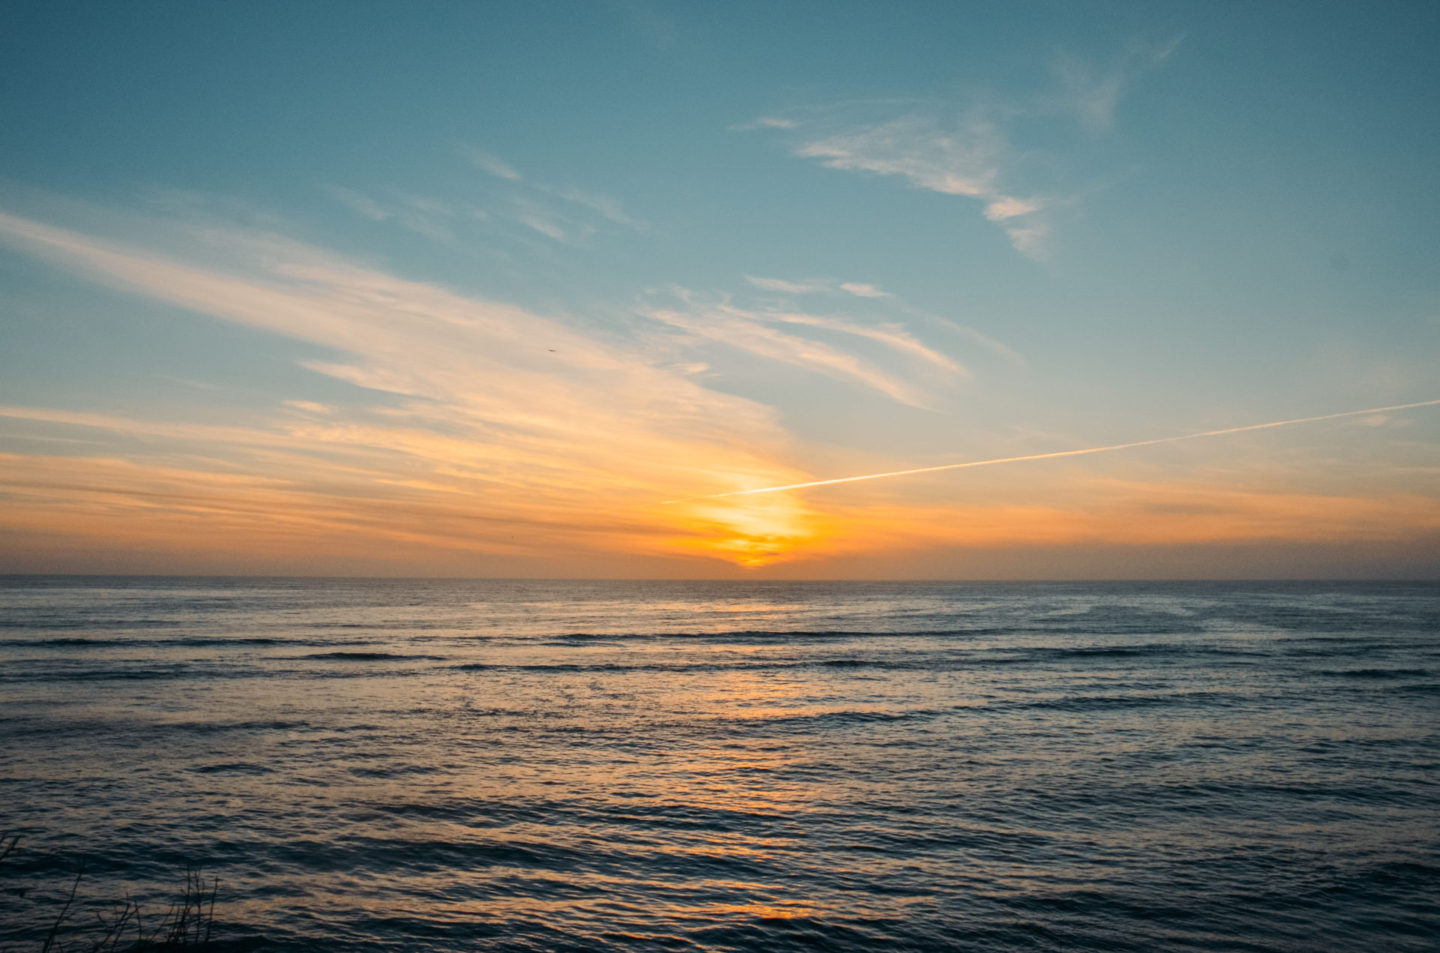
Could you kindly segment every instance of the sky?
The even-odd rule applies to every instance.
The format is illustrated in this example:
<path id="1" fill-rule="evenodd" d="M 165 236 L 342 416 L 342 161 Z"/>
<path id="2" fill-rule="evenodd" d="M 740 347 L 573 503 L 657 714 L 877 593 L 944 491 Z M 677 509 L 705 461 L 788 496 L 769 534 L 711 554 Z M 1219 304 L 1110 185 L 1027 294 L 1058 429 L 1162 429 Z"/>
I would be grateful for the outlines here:
<path id="1" fill-rule="evenodd" d="M 0 572 L 789 579 L 1434 578 L 1440 575 L 1440 35 L 1436 3 L 895 2 L 77 3 L 7 3 L 0 51 Z"/>

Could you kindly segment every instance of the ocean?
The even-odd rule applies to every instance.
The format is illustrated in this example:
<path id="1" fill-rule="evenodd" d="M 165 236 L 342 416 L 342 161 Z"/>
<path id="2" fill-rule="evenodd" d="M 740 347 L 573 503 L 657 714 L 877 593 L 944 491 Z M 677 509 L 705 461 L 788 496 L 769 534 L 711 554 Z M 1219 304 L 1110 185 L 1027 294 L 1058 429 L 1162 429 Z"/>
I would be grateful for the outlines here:
<path id="1" fill-rule="evenodd" d="M 272 951 L 874 951 L 1436 951 L 1440 936 L 1440 585 L 1417 583 L 1078 583 L 1034 584 L 470 581 L 0 577 L 0 828 L 20 841 L 0 866 L 0 951 L 38 951 L 82 864 L 74 905 L 56 940 L 79 950 L 103 913 L 128 897 L 158 917 L 194 870 L 217 881 L 212 949 Z"/>

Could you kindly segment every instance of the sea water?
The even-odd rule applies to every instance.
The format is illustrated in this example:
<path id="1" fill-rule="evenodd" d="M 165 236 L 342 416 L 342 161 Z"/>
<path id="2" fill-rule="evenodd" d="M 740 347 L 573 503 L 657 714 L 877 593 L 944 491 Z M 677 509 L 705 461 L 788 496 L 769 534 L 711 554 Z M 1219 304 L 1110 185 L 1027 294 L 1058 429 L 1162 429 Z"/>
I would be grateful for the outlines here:
<path id="1" fill-rule="evenodd" d="M 215 950 L 775 950 L 1435 951 L 1440 920 L 1440 586 L 1432 584 L 924 584 L 0 578 L 0 828 L 21 839 L 0 869 L 0 950 L 38 950 L 82 863 L 85 871 L 58 941 L 81 944 L 96 915 L 127 897 L 158 916 L 194 868 L 217 880 Z"/>

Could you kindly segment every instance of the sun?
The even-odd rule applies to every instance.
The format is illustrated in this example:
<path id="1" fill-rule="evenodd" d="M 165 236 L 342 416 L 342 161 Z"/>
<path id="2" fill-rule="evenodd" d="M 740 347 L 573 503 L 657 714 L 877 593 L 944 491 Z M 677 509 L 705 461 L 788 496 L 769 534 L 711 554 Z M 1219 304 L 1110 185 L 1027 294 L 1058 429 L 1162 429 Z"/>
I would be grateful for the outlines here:
<path id="1" fill-rule="evenodd" d="M 718 558 L 742 567 L 757 568 L 815 553 L 824 548 L 833 534 L 831 520 L 803 505 L 792 494 L 773 494 L 764 496 L 682 501 L 664 508 L 663 519 L 678 532 L 665 542 L 668 550 Z"/>

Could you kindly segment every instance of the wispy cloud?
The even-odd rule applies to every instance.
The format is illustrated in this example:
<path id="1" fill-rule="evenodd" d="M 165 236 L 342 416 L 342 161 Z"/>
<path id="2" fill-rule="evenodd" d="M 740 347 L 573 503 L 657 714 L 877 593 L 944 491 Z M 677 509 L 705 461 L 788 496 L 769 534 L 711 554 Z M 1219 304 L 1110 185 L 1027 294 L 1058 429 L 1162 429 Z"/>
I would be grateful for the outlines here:
<path id="1" fill-rule="evenodd" d="M 467 146 L 463 151 L 464 155 L 478 168 L 495 177 L 510 181 L 519 181 L 524 178 L 513 166 L 494 154 L 483 150 Z"/>
<path id="2" fill-rule="evenodd" d="M 1044 207 L 1038 199 L 1021 199 L 1011 196 L 999 196 L 994 198 L 986 205 L 984 214 L 988 220 L 998 222 L 1039 211 Z"/>
<path id="3" fill-rule="evenodd" d="M 946 194 L 982 198 L 996 196 L 1003 142 L 991 124 L 977 120 L 946 130 L 936 120 L 912 116 L 838 132 L 801 143 L 793 150 L 798 157 L 818 159 L 829 168 L 903 177 L 919 187 Z"/>
<path id="4" fill-rule="evenodd" d="M 328 416 L 335 412 L 335 408 L 322 403 L 304 400 L 290 399 L 284 401 L 284 405 L 305 413 Z"/>
<path id="5" fill-rule="evenodd" d="M 577 204 L 598 214 L 612 223 L 634 229 L 644 229 L 648 227 L 648 223 L 629 215 L 624 209 L 620 201 L 612 197 L 574 188 L 556 189 L 545 187 L 544 190 L 567 202 Z"/>
<path id="6" fill-rule="evenodd" d="M 644 231 L 650 223 L 628 213 L 620 199 L 590 189 L 554 185 L 523 174 L 509 163 L 491 152 L 472 147 L 464 147 L 461 152 L 471 163 L 485 172 L 508 183 L 507 201 L 511 208 L 509 215 L 516 222 L 555 241 L 572 244 L 582 244 L 604 223 L 635 231 Z"/>
<path id="7" fill-rule="evenodd" d="M 924 405 L 918 393 L 903 381 L 883 372 L 866 360 L 828 344 L 781 331 L 745 313 L 726 308 L 719 308 L 698 314 L 663 309 L 645 312 L 652 319 L 756 356 L 807 369 L 836 379 L 864 385 L 902 403 L 918 407 Z"/>
<path id="8" fill-rule="evenodd" d="M 1003 227 L 1013 247 L 1021 253 L 1035 260 L 1043 260 L 1048 254 L 1047 241 L 1051 233 L 1050 224 L 1040 219 L 1034 219 L 1021 222 L 1006 221 Z"/>
<path id="9" fill-rule="evenodd" d="M 774 116 L 764 116 L 748 122 L 734 124 L 729 127 L 732 131 L 748 131 L 760 129 L 793 129 L 800 125 L 797 120 Z"/>
<path id="10" fill-rule="evenodd" d="M 878 305 L 889 318 L 867 323 L 806 315 L 804 323 L 871 337 L 877 334 L 893 334 L 902 336 L 915 344 L 919 344 L 903 322 L 940 327 L 1000 357 L 1013 366 L 1024 366 L 1024 359 L 1006 344 L 967 325 L 912 307 L 897 295 L 871 283 L 833 280 L 829 278 L 810 278 L 798 280 L 743 275 L 745 282 L 754 288 L 788 296 L 825 295 L 851 296 Z M 797 323 L 797 313 L 775 302 L 751 312 L 764 320 Z M 969 374 L 963 366 L 947 357 L 934 361 L 939 352 L 926 347 L 927 355 L 920 355 L 906 344 L 900 350 L 910 349 L 925 360 L 960 374 Z"/>
<path id="11" fill-rule="evenodd" d="M 767 316 L 772 320 L 785 323 L 826 329 L 878 342 L 898 352 L 931 364 L 943 370 L 962 375 L 968 374 L 965 368 L 949 357 L 922 343 L 900 325 L 893 323 L 877 326 L 865 325 L 839 318 L 801 313 L 776 312 Z"/>
<path id="12" fill-rule="evenodd" d="M 584 245 L 598 232 L 616 227 L 638 232 L 650 228 L 649 223 L 629 213 L 619 199 L 590 189 L 549 184 L 523 173 L 495 153 L 472 146 L 461 146 L 459 152 L 468 163 L 501 182 L 491 184 L 483 190 L 496 207 L 487 210 L 472 200 L 437 199 L 393 188 L 365 190 L 334 184 L 324 187 L 329 196 L 362 218 L 375 222 L 390 222 L 436 241 L 454 242 L 463 228 L 493 217 L 512 222 L 551 240 L 572 245 Z"/>
<path id="13" fill-rule="evenodd" d="M 485 218 L 487 214 L 473 206 L 449 203 L 438 199 L 394 190 L 387 190 L 381 194 L 367 194 L 351 188 L 332 185 L 324 189 L 330 196 L 356 214 L 373 222 L 392 222 L 412 232 L 439 242 L 450 243 L 456 240 L 455 228 L 461 223 Z"/>
<path id="14" fill-rule="evenodd" d="M 371 197 L 352 189 L 339 186 L 329 186 L 326 190 L 331 196 L 357 214 L 373 221 L 384 221 L 392 217 L 391 213 Z"/>
<path id="15" fill-rule="evenodd" d="M 1030 258 L 1045 258 L 1044 237 L 1048 230 L 1038 219 L 1048 202 L 1039 196 L 1018 197 L 1007 192 L 1003 186 L 1010 150 L 1006 137 L 995 123 L 978 115 L 959 123 L 945 123 L 932 116 L 911 115 L 885 121 L 833 130 L 816 137 L 803 136 L 793 149 L 795 156 L 818 160 L 828 168 L 902 178 L 916 187 L 947 195 L 966 197 L 982 202 L 986 218 L 1001 225 L 1015 248 Z"/>
<path id="16" fill-rule="evenodd" d="M 877 485 L 860 484 L 819 505 L 786 493 L 660 506 L 664 499 L 804 481 L 809 475 L 784 462 L 795 446 L 768 407 L 702 386 L 699 364 L 650 362 L 632 343 L 594 335 L 536 312 L 406 279 L 267 232 L 172 222 L 168 252 L 0 212 L 0 242 L 85 277 L 212 318 L 325 347 L 331 357 L 304 359 L 315 372 L 360 388 L 347 399 L 312 400 L 285 394 L 223 425 L 186 419 L 187 406 L 156 416 L 46 407 L 0 406 L 0 495 L 6 559 L 61 560 L 96 551 L 167 554 L 170 561 L 118 566 L 168 572 L 195 566 L 315 571 L 316 565 L 460 572 L 502 565 L 536 572 L 605 571 L 620 559 L 682 554 L 753 566 L 798 557 L 827 558 L 994 547 L 1148 546 L 1349 542 L 1425 545 L 1440 529 L 1440 506 L 1425 486 L 1349 496 L 1302 486 L 1206 484 L 1200 476 L 1166 482 L 1077 470 L 1076 483 L 1045 482 L 1043 503 L 998 482 L 956 504 L 951 483 L 869 499 Z M 750 308 L 693 301 L 651 316 L 691 335 L 907 401 L 924 402 L 914 375 L 889 371 L 880 355 L 955 377 L 956 362 L 900 326 L 783 308 Z M 853 307 L 891 307 L 891 299 Z"/>
<path id="17" fill-rule="evenodd" d="M 343 406 L 290 399 L 278 416 L 235 429 L 40 409 L 8 409 L 9 417 L 85 435 L 101 457 L 149 472 L 166 467 L 213 472 L 216 459 L 248 479 L 286 482 L 294 499 L 327 501 L 310 511 L 349 512 L 347 525 L 369 525 L 375 513 L 399 512 L 376 487 L 408 487 L 404 506 L 442 522 L 463 511 L 468 545 L 514 547 L 554 554 L 567 532 L 576 552 L 696 550 L 691 513 L 674 519 L 654 507 L 680 487 L 792 477 L 795 472 L 777 459 L 789 439 L 763 405 L 707 389 L 691 373 L 648 363 L 632 349 L 523 309 L 396 277 L 275 235 L 207 226 L 203 242 L 225 263 L 209 265 L 0 212 L 0 241 L 93 279 L 192 311 L 332 349 L 338 358 L 304 361 L 314 371 L 371 391 Z M 750 538 L 740 520 L 715 539 L 714 553 L 741 561 L 766 561 L 782 540 Z M 512 542 L 484 529 L 495 521 L 533 523 L 537 535 Z M 810 518 L 798 502 L 782 507 L 793 533 L 803 534 Z M 132 437 L 143 433 L 164 445 L 164 453 L 136 449 Z M 443 486 L 447 504 L 411 498 Z M 444 536 L 445 526 L 415 523 L 413 533 Z M 186 225 L 175 225 L 176 246 L 185 246 Z M 77 464 L 49 463 L 51 477 Z"/>
<path id="18" fill-rule="evenodd" d="M 817 279 L 801 281 L 745 275 L 744 280 L 754 287 L 764 290 L 794 295 L 810 294 L 830 291 L 832 286 L 830 282 Z"/>
<path id="19" fill-rule="evenodd" d="M 645 316 L 698 337 L 756 356 L 801 368 L 835 379 L 869 388 L 899 402 L 916 407 L 929 406 L 919 387 L 905 375 L 881 368 L 878 354 L 862 354 L 842 347 L 833 340 L 836 334 L 881 345 L 890 353 L 936 368 L 951 376 L 968 377 L 968 371 L 952 358 L 922 343 L 897 322 L 868 323 L 837 316 L 769 308 L 745 309 L 723 300 L 706 302 L 683 290 L 679 292 L 685 309 L 653 308 L 644 311 Z M 797 327 L 830 332 L 831 342 L 794 332 Z"/>
<path id="20" fill-rule="evenodd" d="M 525 211 L 517 214 L 517 222 L 551 239 L 562 242 L 569 240 L 570 236 L 566 229 L 541 213 L 534 211 Z"/>
<path id="21" fill-rule="evenodd" d="M 752 286 L 764 290 L 793 295 L 843 292 L 857 297 L 868 298 L 890 297 L 889 293 L 870 283 L 842 281 L 838 282 L 830 279 L 819 279 L 793 280 L 745 275 L 744 280 Z"/>
<path id="22" fill-rule="evenodd" d="M 1262 575 L 1280 562 L 1327 579 L 1361 551 L 1392 558 L 1397 550 L 1425 560 L 1432 554 L 1440 525 L 1440 506 L 1432 495 L 1390 494 L 1361 497 L 1299 491 L 1278 487 L 1221 487 L 1196 482 L 1149 484 L 1132 483 L 1076 487 L 1079 499 L 975 502 L 949 493 L 942 504 L 898 505 L 870 500 L 826 508 L 824 538 L 805 554 L 825 572 L 852 578 L 873 578 L 878 564 L 891 572 L 923 578 L 1015 578 L 1044 565 L 1058 578 L 1171 578 L 1178 573 L 1212 578 Z M 809 576 L 817 571 L 803 563 L 798 575 Z"/>
<path id="23" fill-rule="evenodd" d="M 1102 66 L 1071 55 L 1062 55 L 1053 62 L 1052 70 L 1060 87 L 1054 98 L 1056 108 L 1073 116 L 1094 132 L 1104 132 L 1114 128 L 1117 108 L 1124 94 L 1138 79 L 1162 66 L 1178 48 L 1183 38 L 1178 36 L 1161 43 L 1132 42 L 1122 54 L 1108 65 Z"/>
<path id="24" fill-rule="evenodd" d="M 980 201 L 985 218 L 999 225 L 1017 251 L 1035 260 L 1046 258 L 1052 227 L 1046 213 L 1067 201 L 1045 193 L 1049 190 L 1024 185 L 1024 151 L 1015 145 L 1016 126 L 1037 118 L 1067 117 L 1094 133 L 1113 127 L 1118 102 L 1140 76 L 1159 67 L 1171 56 L 1179 40 L 1159 45 L 1133 44 L 1119 61 L 1102 70 L 1074 57 L 1060 57 L 1053 66 L 1054 88 L 1048 93 L 1001 102 L 978 97 L 956 117 L 954 108 L 935 104 L 897 103 L 902 114 L 876 119 L 874 104 L 863 104 L 869 118 L 859 118 L 857 108 L 843 107 L 810 111 L 804 118 L 764 117 L 737 129 L 773 130 L 789 140 L 793 156 L 818 161 L 827 168 L 903 179 L 916 188 Z"/>
<path id="25" fill-rule="evenodd" d="M 1049 203 L 1039 196 L 1019 197 L 1008 193 L 1003 186 L 1010 149 L 1005 136 L 993 122 L 977 116 L 958 124 L 946 124 L 931 116 L 908 116 L 875 124 L 850 128 L 799 143 L 793 151 L 798 157 L 818 159 L 829 168 L 903 178 L 916 187 L 943 194 L 976 199 L 983 203 L 985 218 L 1000 224 L 1015 248 L 1028 257 L 1042 260 L 1048 252 L 1044 240 L 1050 230 L 1040 217 Z"/>

